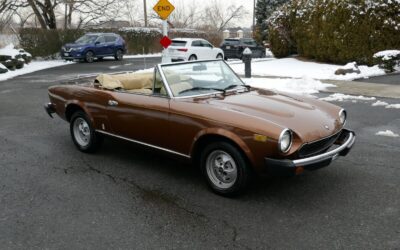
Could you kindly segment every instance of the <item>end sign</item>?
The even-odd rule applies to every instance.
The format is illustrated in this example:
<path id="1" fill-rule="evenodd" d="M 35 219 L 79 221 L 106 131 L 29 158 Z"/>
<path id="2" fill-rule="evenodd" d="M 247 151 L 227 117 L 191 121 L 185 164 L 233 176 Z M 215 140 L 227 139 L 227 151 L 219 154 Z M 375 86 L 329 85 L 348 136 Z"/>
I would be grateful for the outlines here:
<path id="1" fill-rule="evenodd" d="M 158 2 L 153 8 L 154 11 L 157 12 L 157 13 L 161 19 L 166 20 L 173 11 L 174 11 L 175 7 L 167 0 L 159 0 Z"/>

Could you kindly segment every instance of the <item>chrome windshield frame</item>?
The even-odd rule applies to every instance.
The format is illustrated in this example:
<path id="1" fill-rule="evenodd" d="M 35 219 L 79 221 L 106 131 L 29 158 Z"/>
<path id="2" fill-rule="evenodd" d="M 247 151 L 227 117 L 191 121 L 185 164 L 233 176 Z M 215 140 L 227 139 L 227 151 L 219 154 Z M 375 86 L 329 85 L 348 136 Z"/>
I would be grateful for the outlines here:
<path id="1" fill-rule="evenodd" d="M 215 91 L 203 94 L 192 95 L 188 96 L 174 96 L 167 79 L 162 68 L 162 67 L 166 66 L 170 66 L 187 64 L 191 64 L 205 62 L 223 62 L 228 68 L 239 80 L 243 85 L 242 87 L 246 87 L 246 85 L 243 81 L 225 61 L 220 59 L 214 59 L 212 60 L 206 60 L 186 61 L 182 62 L 166 63 L 162 63 L 157 65 L 157 68 L 159 71 L 165 86 L 168 94 L 171 99 L 181 99 L 192 98 L 210 96 L 221 94 L 222 94 L 222 91 Z M 228 91 L 230 91 L 230 92 L 234 91 L 234 89 Z M 237 86 L 240 87 L 240 85 Z"/>

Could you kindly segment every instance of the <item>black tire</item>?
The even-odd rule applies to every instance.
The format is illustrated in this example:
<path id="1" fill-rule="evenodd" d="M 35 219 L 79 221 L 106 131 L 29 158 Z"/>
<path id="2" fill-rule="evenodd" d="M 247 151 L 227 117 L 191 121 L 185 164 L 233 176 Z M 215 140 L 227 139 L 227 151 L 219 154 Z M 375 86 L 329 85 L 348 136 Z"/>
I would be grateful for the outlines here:
<path id="1" fill-rule="evenodd" d="M 225 56 L 224 59 L 226 61 L 228 61 L 228 57 Z"/>
<path id="2" fill-rule="evenodd" d="M 123 51 L 120 49 L 116 50 L 116 51 L 114 56 L 115 60 L 119 61 L 123 60 Z"/>
<path id="3" fill-rule="evenodd" d="M 223 60 L 224 58 L 225 57 L 221 54 L 218 54 L 216 58 L 216 59 L 220 59 Z"/>
<path id="4" fill-rule="evenodd" d="M 189 61 L 193 61 L 197 60 L 197 56 L 195 55 L 191 55 L 188 60 Z"/>
<path id="5" fill-rule="evenodd" d="M 93 153 L 99 149 L 103 142 L 104 137 L 100 134 L 96 133 L 92 124 L 90 120 L 86 114 L 82 111 L 76 111 L 72 116 L 70 122 L 70 133 L 73 141 L 76 147 L 81 151 L 85 153 Z M 85 122 L 88 126 L 83 128 L 86 129 L 88 139 L 86 143 L 82 143 L 83 141 L 81 136 L 85 136 L 83 131 L 76 131 L 81 129 L 76 127 L 82 124 L 79 122 Z"/>
<path id="6" fill-rule="evenodd" d="M 247 159 L 238 148 L 227 142 L 222 141 L 209 144 L 203 151 L 200 158 L 200 167 L 209 187 L 216 193 L 223 196 L 234 196 L 243 192 L 246 188 L 249 182 L 250 176 L 251 175 Z M 217 161 L 220 161 L 220 166 L 215 165 Z M 227 160 L 226 162 L 222 163 L 224 156 Z M 218 177 L 227 178 L 223 180 Z"/>
<path id="7" fill-rule="evenodd" d="M 94 61 L 94 57 L 95 57 L 93 52 L 91 51 L 87 51 L 85 54 L 85 58 L 84 60 L 88 63 L 92 63 Z"/>

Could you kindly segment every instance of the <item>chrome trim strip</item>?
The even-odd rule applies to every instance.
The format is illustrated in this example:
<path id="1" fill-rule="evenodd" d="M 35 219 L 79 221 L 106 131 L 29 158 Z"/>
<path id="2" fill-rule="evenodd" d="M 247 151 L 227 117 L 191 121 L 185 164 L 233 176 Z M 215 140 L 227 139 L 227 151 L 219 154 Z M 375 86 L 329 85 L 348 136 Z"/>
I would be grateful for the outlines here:
<path id="1" fill-rule="evenodd" d="M 102 130 L 96 130 L 96 132 L 103 134 L 121 139 L 135 143 L 145 146 L 153 148 L 170 153 L 184 157 L 189 159 L 192 157 L 188 155 L 187 155 L 171 150 L 160 147 L 150 144 L 127 138 L 122 136 L 120 136 L 110 133 L 106 132 Z"/>
<path id="2" fill-rule="evenodd" d="M 187 61 L 170 63 L 160 64 L 157 65 L 157 69 L 158 69 L 165 85 L 170 98 L 175 99 L 183 99 L 199 97 L 211 95 L 215 95 L 223 93 L 221 91 L 217 91 L 209 93 L 196 95 L 175 97 L 173 94 L 165 75 L 162 69 L 162 66 L 168 66 L 184 64 L 190 64 L 202 62 L 217 62 L 222 61 L 240 81 L 243 85 L 244 88 L 246 84 L 243 81 L 235 72 L 225 61 L 218 59 L 219 60 L 214 59 L 212 60 L 205 60 Z M 232 92 L 235 90 L 230 90 L 228 91 Z"/>
<path id="3" fill-rule="evenodd" d="M 305 166 L 320 162 L 324 160 L 330 159 L 335 160 L 339 155 L 339 153 L 347 148 L 351 148 L 353 145 L 355 141 L 355 136 L 354 132 L 349 132 L 349 137 L 345 143 L 344 143 L 339 147 L 331 151 L 315 156 L 303 159 L 296 160 L 292 161 L 295 166 Z"/>

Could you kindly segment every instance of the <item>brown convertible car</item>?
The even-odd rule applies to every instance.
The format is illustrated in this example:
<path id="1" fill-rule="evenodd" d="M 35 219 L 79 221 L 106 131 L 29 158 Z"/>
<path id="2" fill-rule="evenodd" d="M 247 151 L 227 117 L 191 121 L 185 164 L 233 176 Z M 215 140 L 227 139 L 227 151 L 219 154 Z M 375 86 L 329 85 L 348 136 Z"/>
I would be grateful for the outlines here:
<path id="1" fill-rule="evenodd" d="M 225 62 L 219 60 L 156 65 L 154 72 L 147 73 L 129 73 L 113 75 L 100 74 L 95 81 L 88 84 L 55 86 L 49 88 L 50 102 L 44 106 L 50 117 L 54 113 L 69 122 L 72 139 L 78 149 L 84 152 L 94 152 L 101 144 L 106 135 L 126 140 L 192 160 L 199 165 L 210 187 L 218 194 L 231 195 L 243 190 L 248 182 L 252 173 L 265 174 L 300 174 L 305 170 L 314 170 L 328 165 L 338 157 L 347 155 L 355 141 L 355 133 L 344 128 L 346 121 L 346 111 L 334 105 L 314 99 L 249 87 L 244 84 Z"/>

